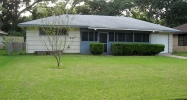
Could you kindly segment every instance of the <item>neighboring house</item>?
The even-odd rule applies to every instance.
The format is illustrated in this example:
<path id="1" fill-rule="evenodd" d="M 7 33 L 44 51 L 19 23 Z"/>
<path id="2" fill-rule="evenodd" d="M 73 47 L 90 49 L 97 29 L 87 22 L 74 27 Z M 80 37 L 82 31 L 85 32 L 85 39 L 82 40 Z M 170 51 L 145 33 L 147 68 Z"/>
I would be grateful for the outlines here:
<path id="1" fill-rule="evenodd" d="M 3 43 L 3 38 L 5 35 L 9 35 L 8 34 L 0 30 L 0 49 L 3 49 L 4 44 Z"/>
<path id="2" fill-rule="evenodd" d="M 183 51 L 181 52 L 186 51 L 187 51 L 187 23 L 176 27 L 173 28 L 181 31 L 179 32 L 174 33 L 173 38 L 173 51 Z"/>
<path id="3" fill-rule="evenodd" d="M 64 22 L 69 22 L 68 26 L 74 27 L 74 30 L 69 31 L 69 38 L 67 42 L 73 41 L 73 42 L 70 48 L 69 48 L 64 52 L 69 53 L 75 53 L 88 54 L 92 52 L 90 52 L 90 48 L 89 46 L 91 42 L 95 42 L 96 41 L 104 43 L 104 47 L 105 47 L 104 53 L 108 54 L 112 54 L 111 47 L 111 43 L 115 42 L 134 43 L 141 43 L 160 44 L 164 44 L 165 46 L 165 50 L 161 53 L 168 53 L 173 51 L 172 46 L 173 40 L 173 33 L 178 31 L 178 30 L 147 22 L 127 17 L 108 16 L 90 15 L 61 15 L 59 16 L 54 16 L 40 19 L 22 23 L 19 23 L 18 26 L 27 28 L 26 29 L 26 44 L 27 44 L 26 48 L 26 52 L 29 53 L 33 53 L 36 51 L 47 51 L 47 49 L 42 44 L 39 38 L 38 37 L 43 35 L 43 33 L 39 30 L 34 30 L 30 27 L 37 27 L 53 25 L 57 26 L 64 27 L 64 24 L 62 24 L 60 19 L 63 19 Z"/>

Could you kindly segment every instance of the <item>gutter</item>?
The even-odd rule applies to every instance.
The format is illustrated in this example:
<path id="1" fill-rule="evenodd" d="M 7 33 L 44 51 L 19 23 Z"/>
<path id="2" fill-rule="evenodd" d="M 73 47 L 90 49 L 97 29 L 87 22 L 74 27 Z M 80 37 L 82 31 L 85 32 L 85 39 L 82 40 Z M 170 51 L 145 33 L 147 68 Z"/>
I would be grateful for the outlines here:
<path id="1" fill-rule="evenodd" d="M 121 30 L 134 31 L 150 31 L 154 33 L 165 32 L 180 32 L 180 30 L 172 29 L 174 30 L 150 30 L 136 29 L 124 29 L 110 28 L 100 28 L 92 27 L 88 27 L 88 29 L 92 29 L 96 30 L 100 29 L 101 30 Z"/>

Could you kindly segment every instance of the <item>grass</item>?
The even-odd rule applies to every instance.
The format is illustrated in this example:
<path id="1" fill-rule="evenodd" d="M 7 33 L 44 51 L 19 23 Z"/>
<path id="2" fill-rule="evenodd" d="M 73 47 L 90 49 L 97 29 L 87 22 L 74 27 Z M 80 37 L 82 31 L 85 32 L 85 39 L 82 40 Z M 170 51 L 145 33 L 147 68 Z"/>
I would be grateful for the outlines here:
<path id="1" fill-rule="evenodd" d="M 173 52 L 172 54 L 176 55 L 181 56 L 187 57 L 187 52 Z"/>
<path id="2" fill-rule="evenodd" d="M 2 55 L 1 51 L 0 60 L 0 99 L 3 100 L 70 100 L 135 100 L 140 99 L 147 100 L 154 99 L 158 100 L 173 99 L 187 99 L 187 72 L 187 61 L 183 59 L 172 58 L 161 56 L 124 56 L 126 57 L 118 56 L 103 56 L 81 55 L 66 55 L 62 57 L 62 62 L 61 69 L 57 69 L 55 59 L 51 56 L 38 56 L 32 55 L 10 56 Z"/>

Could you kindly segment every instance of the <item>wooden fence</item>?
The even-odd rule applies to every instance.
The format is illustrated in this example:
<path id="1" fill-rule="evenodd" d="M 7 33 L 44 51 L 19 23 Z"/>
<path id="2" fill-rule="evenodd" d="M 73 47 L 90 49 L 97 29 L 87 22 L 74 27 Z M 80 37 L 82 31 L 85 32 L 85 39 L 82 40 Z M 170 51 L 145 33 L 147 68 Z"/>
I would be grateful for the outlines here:
<path id="1" fill-rule="evenodd" d="M 24 42 L 6 42 L 5 45 L 5 50 L 7 51 L 8 55 L 9 55 L 14 52 L 18 52 L 16 53 L 21 54 L 23 50 L 26 50 L 26 43 Z"/>

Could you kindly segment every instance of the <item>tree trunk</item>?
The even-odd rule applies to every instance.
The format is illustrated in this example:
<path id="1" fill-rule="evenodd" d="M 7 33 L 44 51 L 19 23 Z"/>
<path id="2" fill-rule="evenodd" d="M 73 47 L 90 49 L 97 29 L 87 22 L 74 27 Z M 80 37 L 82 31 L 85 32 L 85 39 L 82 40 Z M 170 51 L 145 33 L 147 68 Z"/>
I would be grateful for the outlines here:
<path id="1" fill-rule="evenodd" d="M 13 27 L 12 25 L 14 31 L 15 30 L 16 30 L 18 18 L 16 15 L 15 18 L 13 21 Z"/>
<path id="2" fill-rule="evenodd" d="M 18 5 L 19 5 L 17 0 L 13 1 L 15 2 L 15 10 L 14 11 L 15 13 L 13 21 L 13 27 L 12 25 L 14 31 L 15 29 L 16 31 L 17 22 L 19 17 L 18 12 Z"/>
<path id="3" fill-rule="evenodd" d="M 59 69 L 60 67 L 60 58 L 55 59 L 57 60 L 57 65 Z"/>
<path id="4" fill-rule="evenodd" d="M 58 61 L 58 68 L 60 65 L 60 61 Z"/>

